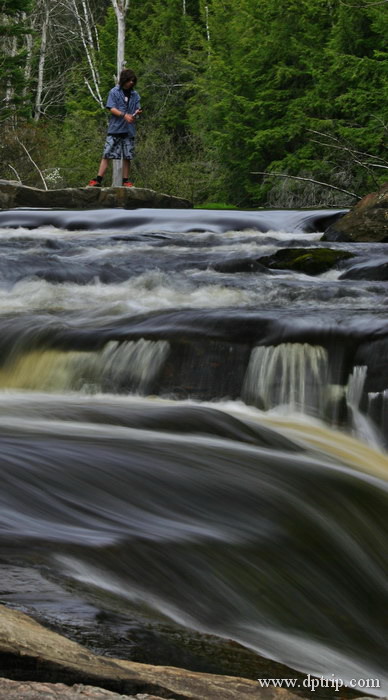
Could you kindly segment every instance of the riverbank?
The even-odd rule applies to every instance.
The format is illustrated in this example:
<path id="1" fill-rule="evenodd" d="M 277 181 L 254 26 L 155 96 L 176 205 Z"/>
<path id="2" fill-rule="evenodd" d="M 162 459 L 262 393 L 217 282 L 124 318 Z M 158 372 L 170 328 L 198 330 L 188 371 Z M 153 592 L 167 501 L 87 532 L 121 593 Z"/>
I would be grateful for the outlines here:
<path id="1" fill-rule="evenodd" d="M 263 699 L 290 700 L 318 695 L 311 688 L 311 677 L 254 654 L 256 672 L 261 679 L 284 678 L 296 679 L 297 685 L 295 692 L 272 686 L 263 689 L 258 681 L 243 677 L 197 672 L 176 667 L 141 663 L 98 655 L 73 640 L 44 627 L 31 617 L 19 611 L 0 606 L 0 660 L 1 664 L 0 697 L 28 698 L 85 696 L 89 698 L 134 697 L 140 700 L 157 700 L 161 698 L 172 698 L 178 700 L 214 700 L 238 698 L 242 700 L 249 700 L 254 697 Z M 319 689 L 319 697 L 330 699 L 336 697 L 338 689 L 323 687 Z M 353 698 L 360 694 L 346 688 L 341 688 L 341 698 Z"/>

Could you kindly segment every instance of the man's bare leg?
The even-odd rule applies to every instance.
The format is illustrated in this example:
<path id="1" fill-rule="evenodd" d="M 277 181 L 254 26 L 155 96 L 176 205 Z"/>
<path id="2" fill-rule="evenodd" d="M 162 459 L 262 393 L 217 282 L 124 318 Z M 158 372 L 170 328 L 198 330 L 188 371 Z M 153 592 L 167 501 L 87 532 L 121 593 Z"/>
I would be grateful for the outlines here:
<path id="1" fill-rule="evenodd" d="M 100 178 L 104 177 L 105 174 L 108 167 L 109 161 L 109 159 L 103 158 L 101 161 L 100 166 L 98 172 L 98 176 L 102 177 Z"/>
<path id="2" fill-rule="evenodd" d="M 123 179 L 127 179 L 129 178 L 130 164 L 131 161 L 127 159 L 123 159 L 122 174 Z"/>

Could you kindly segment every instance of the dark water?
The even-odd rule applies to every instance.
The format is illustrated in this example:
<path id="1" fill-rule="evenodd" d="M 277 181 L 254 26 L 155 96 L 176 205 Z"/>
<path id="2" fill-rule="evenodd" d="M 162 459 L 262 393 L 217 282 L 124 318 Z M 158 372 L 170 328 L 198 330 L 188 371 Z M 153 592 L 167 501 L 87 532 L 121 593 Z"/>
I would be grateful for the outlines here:
<path id="1" fill-rule="evenodd" d="M 128 615 L 130 611 L 236 641 L 259 653 L 310 673 L 347 678 L 380 678 L 382 692 L 387 692 L 387 518 L 386 397 L 388 378 L 385 358 L 388 331 L 386 281 L 349 279 L 347 270 L 383 265 L 387 257 L 384 244 L 326 244 L 355 254 L 338 268 L 315 278 L 288 271 L 216 272 L 216 264 L 250 258 L 255 261 L 283 247 L 320 247 L 321 232 L 339 212 L 217 212 L 152 210 L 83 212 L 17 210 L 0 213 L 0 389 L 1 500 L 0 553 L 3 569 L 2 600 L 70 625 L 102 610 L 105 615 Z"/>

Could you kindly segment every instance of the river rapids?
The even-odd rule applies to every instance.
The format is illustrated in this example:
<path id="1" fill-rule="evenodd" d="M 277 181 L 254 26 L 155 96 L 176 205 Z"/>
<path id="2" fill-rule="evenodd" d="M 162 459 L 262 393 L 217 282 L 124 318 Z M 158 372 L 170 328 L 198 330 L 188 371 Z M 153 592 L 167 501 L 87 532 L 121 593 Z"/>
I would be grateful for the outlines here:
<path id="1" fill-rule="evenodd" d="M 381 679 L 381 694 L 387 693 L 388 608 L 388 461 L 386 456 L 388 375 L 385 356 L 388 334 L 386 282 L 341 277 L 352 266 L 364 267 L 388 258 L 383 244 L 325 244 L 355 254 L 335 269 L 315 277 L 289 271 L 218 271 L 220 263 L 266 256 L 286 247 L 320 248 L 322 231 L 341 211 L 214 212 L 197 210 L 112 210 L 80 212 L 20 209 L 0 212 L 0 481 L 0 561 L 3 577 L 0 601 L 54 619 L 89 607 L 88 592 L 95 591 L 104 610 L 140 610 L 193 631 L 220 636 L 298 670 L 328 677 Z M 46 579 L 63 590 L 63 596 L 43 593 Z"/>

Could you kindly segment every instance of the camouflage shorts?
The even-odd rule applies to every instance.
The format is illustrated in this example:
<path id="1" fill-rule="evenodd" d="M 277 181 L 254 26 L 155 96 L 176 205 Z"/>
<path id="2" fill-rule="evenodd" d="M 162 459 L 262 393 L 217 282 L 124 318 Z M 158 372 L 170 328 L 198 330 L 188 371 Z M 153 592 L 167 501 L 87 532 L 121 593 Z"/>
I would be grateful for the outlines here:
<path id="1" fill-rule="evenodd" d="M 103 153 L 103 158 L 110 159 L 116 159 L 120 160 L 122 158 L 131 161 L 134 156 L 135 150 L 134 146 L 135 142 L 135 138 L 128 136 L 119 136 L 107 135 Z"/>

